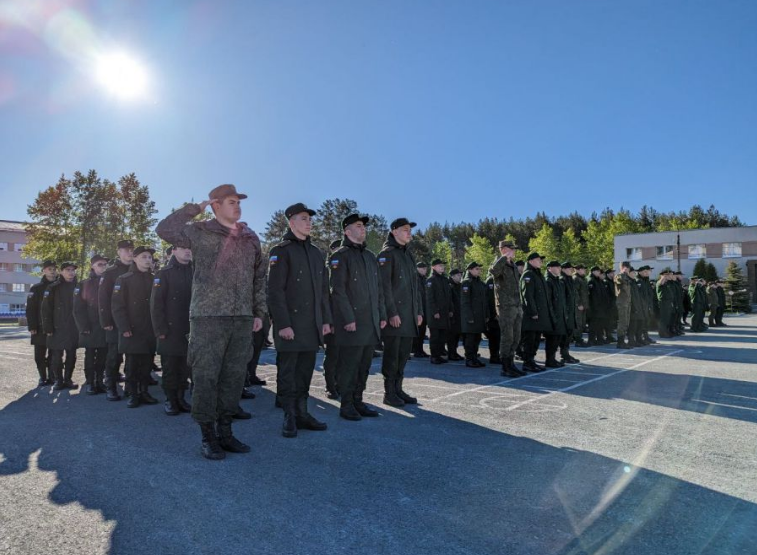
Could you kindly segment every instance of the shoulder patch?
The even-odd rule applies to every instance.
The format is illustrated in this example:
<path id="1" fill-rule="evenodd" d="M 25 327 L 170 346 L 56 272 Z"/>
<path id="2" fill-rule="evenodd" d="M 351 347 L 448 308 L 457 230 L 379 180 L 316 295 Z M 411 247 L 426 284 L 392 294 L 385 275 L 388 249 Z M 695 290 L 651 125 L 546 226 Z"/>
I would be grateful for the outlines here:
<path id="1" fill-rule="evenodd" d="M 494 285 L 493 283 L 489 283 L 488 286 L 489 289 L 494 289 Z"/>
<path id="2" fill-rule="evenodd" d="M 333 269 L 337 269 L 339 266 L 339 259 L 338 259 L 335 258 L 330 261 L 330 267 Z"/>
<path id="3" fill-rule="evenodd" d="M 114 287 L 113 293 L 119 293 L 121 288 L 121 285 L 119 284 L 115 284 Z"/>
<path id="4" fill-rule="evenodd" d="M 80 288 L 78 287 L 77 286 L 74 290 L 74 295 L 78 295 L 80 292 Z"/>
<path id="5" fill-rule="evenodd" d="M 379 257 L 378 260 L 379 265 L 382 266 L 389 262 L 390 260 L 385 257 Z"/>
<path id="6" fill-rule="evenodd" d="M 27 298 L 32 298 L 34 297 L 34 293 L 33 292 L 29 292 L 31 293 L 28 293 Z"/>
<path id="7" fill-rule="evenodd" d="M 102 284 L 105 278 L 104 277 L 100 277 L 99 280 L 99 284 Z"/>
<path id="8" fill-rule="evenodd" d="M 161 278 L 157 277 L 153 279 L 153 286 L 156 287 L 160 287 Z"/>
<path id="9" fill-rule="evenodd" d="M 271 255 L 269 259 L 269 265 L 272 266 L 276 265 L 278 262 L 278 256 L 276 255 Z"/>
<path id="10" fill-rule="evenodd" d="M 430 278 L 426 283 L 427 283 L 427 287 L 431 287 L 433 286 L 433 282 Z"/>
<path id="11" fill-rule="evenodd" d="M 44 294 L 42 295 L 45 297 L 49 297 L 50 293 L 50 291 L 49 290 L 45 290 Z"/>
<path id="12" fill-rule="evenodd" d="M 527 283 L 531 281 L 531 277 L 529 276 L 524 276 L 523 279 L 523 281 L 527 282 Z"/>
<path id="13" fill-rule="evenodd" d="M 467 286 L 463 286 L 462 288 L 462 292 L 465 293 L 467 293 L 469 291 L 469 287 Z"/>

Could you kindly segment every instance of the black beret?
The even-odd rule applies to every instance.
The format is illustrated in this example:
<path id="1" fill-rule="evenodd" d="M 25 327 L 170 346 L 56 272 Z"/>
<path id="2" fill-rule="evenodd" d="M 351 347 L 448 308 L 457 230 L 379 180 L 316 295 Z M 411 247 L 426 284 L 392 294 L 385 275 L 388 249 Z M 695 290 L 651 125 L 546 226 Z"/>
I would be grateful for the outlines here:
<path id="1" fill-rule="evenodd" d="M 297 203 L 288 207 L 285 211 L 285 215 L 288 219 L 299 213 L 306 212 L 311 216 L 316 215 L 316 211 L 307 207 L 304 203 Z"/>
<path id="2" fill-rule="evenodd" d="M 366 216 L 360 216 L 357 212 L 349 215 L 342 220 L 342 228 L 344 229 L 350 225 L 359 221 L 362 221 L 365 226 L 370 222 L 370 218 Z"/>
<path id="3" fill-rule="evenodd" d="M 453 269 L 452 271 L 451 269 L 450 276 L 452 276 L 462 274 L 462 271 L 458 269 Z"/>
<path id="4" fill-rule="evenodd" d="M 403 226 L 408 225 L 412 228 L 416 227 L 418 223 L 411 222 L 406 218 L 402 217 L 394 220 L 390 225 L 390 229 L 393 230 Z"/>

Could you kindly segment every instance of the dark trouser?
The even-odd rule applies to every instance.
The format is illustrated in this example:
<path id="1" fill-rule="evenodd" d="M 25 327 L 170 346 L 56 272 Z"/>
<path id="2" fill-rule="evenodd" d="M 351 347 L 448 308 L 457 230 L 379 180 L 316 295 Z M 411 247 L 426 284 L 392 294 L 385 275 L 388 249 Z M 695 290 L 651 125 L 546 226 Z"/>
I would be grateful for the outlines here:
<path id="1" fill-rule="evenodd" d="M 603 319 L 597 316 L 592 316 L 589 320 L 589 340 L 598 341 L 602 341 L 604 337 L 606 326 Z"/>
<path id="2" fill-rule="evenodd" d="M 577 341 L 581 341 L 586 325 L 586 307 L 583 308 L 585 309 L 581 311 L 576 308 L 576 321 L 577 327 L 573 330 L 572 334 L 573 340 Z"/>
<path id="3" fill-rule="evenodd" d="M 103 383 L 103 379 L 107 353 L 107 347 L 101 347 L 97 348 L 86 348 L 85 351 L 84 372 L 87 383 L 91 385 L 96 384 L 100 385 Z"/>
<path id="4" fill-rule="evenodd" d="M 499 321 L 495 318 L 489 320 L 485 333 L 487 339 L 489 344 L 490 360 L 500 358 L 501 332 Z"/>
<path id="5" fill-rule="evenodd" d="M 405 366 L 410 355 L 414 338 L 410 337 L 388 336 L 383 336 L 384 348 L 382 362 L 382 373 L 386 381 L 397 380 L 403 378 Z"/>
<path id="6" fill-rule="evenodd" d="M 575 330 L 568 330 L 567 334 L 560 337 L 559 349 L 561 356 L 563 359 L 567 358 L 570 354 L 570 346 L 573 340 Z"/>
<path id="7" fill-rule="evenodd" d="M 56 381 L 61 382 L 65 380 L 71 380 L 76 362 L 76 349 L 67 349 L 65 350 L 49 350 L 50 363 L 50 370 L 55 377 Z M 65 352 L 65 363 L 63 359 Z"/>
<path id="8" fill-rule="evenodd" d="M 481 333 L 465 333 L 464 336 L 464 340 L 465 360 L 470 361 L 477 360 L 478 350 L 481 340 Z"/>
<path id="9" fill-rule="evenodd" d="M 188 381 L 191 375 L 191 369 L 188 365 L 186 356 L 167 355 L 163 357 L 162 367 L 163 371 L 162 378 L 162 387 L 167 397 L 177 394 L 186 390 L 188 386 Z"/>
<path id="10" fill-rule="evenodd" d="M 462 334 L 456 330 L 447 330 L 446 344 L 448 355 L 457 354 L 457 350 L 460 339 Z"/>
<path id="11" fill-rule="evenodd" d="M 716 318 L 715 320 L 717 325 L 723 325 L 724 306 L 719 306 L 716 313 Z"/>
<path id="12" fill-rule="evenodd" d="M 365 389 L 373 357 L 374 345 L 369 345 L 365 346 L 339 346 L 339 354 L 337 371 L 339 383 L 339 389 L 342 404 L 348 404 L 357 399 L 361 401 L 363 392 Z"/>
<path id="13" fill-rule="evenodd" d="M 49 371 L 49 362 L 47 346 L 45 345 L 34 345 L 34 359 L 41 380 L 48 379 L 48 371 L 49 373 L 49 379 L 53 381 L 54 377 L 53 372 Z"/>
<path id="14" fill-rule="evenodd" d="M 247 364 L 252 357 L 253 317 L 204 317 L 190 319 L 190 338 L 187 361 L 192 370 L 193 387 L 192 408 L 192 416 L 195 421 L 201 424 L 214 422 L 221 418 L 231 418 L 237 411 L 246 373 Z"/>
<path id="15" fill-rule="evenodd" d="M 430 348 L 432 357 L 439 357 L 443 356 L 445 344 L 447 341 L 447 336 L 448 330 L 444 329 L 430 328 Z"/>
<path id="16" fill-rule="evenodd" d="M 523 359 L 527 362 L 531 362 L 534 360 L 539 347 L 540 340 L 542 332 L 540 331 L 532 331 L 522 331 L 521 335 L 522 339 Z"/>
<path id="17" fill-rule="evenodd" d="M 253 333 L 252 343 L 253 347 L 253 354 L 251 359 L 247 365 L 247 379 L 251 380 L 257 377 L 256 371 L 259 364 L 259 361 L 262 350 L 265 343 L 266 335 L 263 327 L 260 331 Z"/>
<path id="18" fill-rule="evenodd" d="M 116 388 L 118 381 L 120 366 L 123 361 L 123 356 L 118 351 L 118 344 L 109 342 L 107 345 L 107 351 L 105 367 L 105 381 L 109 388 Z"/>
<path id="19" fill-rule="evenodd" d="M 545 342 L 546 360 L 548 361 L 556 359 L 556 355 L 557 351 L 564 339 L 566 335 L 545 334 Z"/>
<path id="20" fill-rule="evenodd" d="M 310 386 L 315 365 L 317 351 L 312 351 L 290 352 L 279 351 L 277 355 L 277 396 L 283 399 L 293 399 L 308 398 Z"/>
<path id="21" fill-rule="evenodd" d="M 710 308 L 708 319 L 708 322 L 709 326 L 715 326 L 716 324 L 716 316 L 718 310 L 716 306 L 715 308 Z"/>
<path id="22" fill-rule="evenodd" d="M 338 391 L 338 373 L 337 375 L 340 346 L 339 348 L 335 343 L 333 337 L 326 339 L 325 352 L 323 363 L 324 376 L 326 383 L 326 388 L 332 391 Z"/>
<path id="23" fill-rule="evenodd" d="M 416 338 L 413 339 L 413 353 L 418 354 L 423 352 L 423 346 L 426 335 L 427 326 L 424 319 L 424 323 L 418 326 L 419 334 Z"/>
<path id="24" fill-rule="evenodd" d="M 151 375 L 150 374 L 154 354 L 126 354 L 126 362 L 125 366 L 126 374 L 126 380 L 129 385 L 131 395 L 137 395 L 141 392 L 146 392 L 149 385 Z"/>

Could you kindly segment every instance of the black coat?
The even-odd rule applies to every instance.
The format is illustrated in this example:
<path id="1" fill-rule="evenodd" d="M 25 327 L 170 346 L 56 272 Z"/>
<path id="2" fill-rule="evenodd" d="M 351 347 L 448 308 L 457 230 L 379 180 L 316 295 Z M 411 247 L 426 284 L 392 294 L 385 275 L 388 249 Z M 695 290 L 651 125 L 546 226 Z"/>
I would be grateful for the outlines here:
<path id="1" fill-rule="evenodd" d="M 418 272 L 416 267 L 416 272 L 418 285 L 418 289 L 421 300 L 422 312 L 424 320 L 423 325 L 427 324 L 429 318 L 427 301 L 426 290 L 425 292 L 426 286 L 427 277 L 422 275 Z"/>
<path id="2" fill-rule="evenodd" d="M 156 350 L 156 339 L 152 324 L 150 310 L 150 301 L 153 282 L 153 272 L 141 272 L 137 270 L 136 265 L 132 264 L 129 272 L 118 277 L 115 282 L 111 301 L 113 318 L 118 329 L 118 348 L 120 353 L 127 354 L 154 354 Z M 124 337 L 124 332 L 132 332 L 131 337 Z"/>
<path id="3" fill-rule="evenodd" d="M 571 277 L 563 273 L 561 276 L 565 291 L 565 300 L 566 326 L 568 333 L 577 328 L 577 315 L 578 311 L 577 307 L 579 303 L 578 295 L 575 284 Z"/>
<path id="4" fill-rule="evenodd" d="M 268 305 L 274 327 L 273 336 L 277 351 L 299 352 L 308 351 L 316 351 L 325 342 L 322 330 L 324 324 L 332 324 L 332 318 L 329 297 L 329 286 L 325 268 L 325 256 L 309 239 L 299 240 L 290 229 L 281 241 L 270 250 L 269 261 L 267 292 Z M 279 335 L 278 331 L 290 327 L 294 330 L 294 340 L 284 340 Z"/>
<path id="5" fill-rule="evenodd" d="M 100 279 L 92 270 L 88 279 L 84 280 L 75 288 L 74 293 L 73 307 L 76 326 L 79 332 L 79 346 L 85 348 L 107 348 L 106 333 L 99 322 L 98 303 L 98 296 L 100 284 Z"/>
<path id="6" fill-rule="evenodd" d="M 450 325 L 449 329 L 454 333 L 461 333 L 461 284 L 455 282 L 451 277 L 448 279 L 451 295 L 452 316 L 450 318 Z"/>
<path id="7" fill-rule="evenodd" d="M 461 332 L 475 334 L 484 333 L 487 328 L 487 322 L 489 318 L 489 290 L 486 284 L 478 277 L 467 275 L 461 284 Z"/>
<path id="8" fill-rule="evenodd" d="M 46 345 L 46 337 L 42 325 L 42 303 L 44 294 L 46 290 L 54 281 L 49 281 L 43 276 L 39 283 L 32 285 L 27 296 L 26 313 L 28 330 L 37 332 L 31 336 L 31 344 L 42 346 Z"/>
<path id="9" fill-rule="evenodd" d="M 42 309 L 42 319 L 44 331 L 47 335 L 47 347 L 51 350 L 75 350 L 78 346 L 78 332 L 74 318 L 73 307 L 74 290 L 77 286 L 76 280 L 67 283 L 63 278 L 59 278 L 47 288 L 43 296 Z"/>
<path id="10" fill-rule="evenodd" d="M 522 331 L 538 331 L 549 333 L 553 330 L 553 321 L 552 307 L 548 299 L 547 286 L 544 277 L 539 269 L 527 264 L 526 268 L 520 278 L 521 297 L 523 309 Z M 536 315 L 539 319 L 533 319 Z"/>
<path id="11" fill-rule="evenodd" d="M 547 271 L 546 278 L 547 289 L 550 306 L 551 305 L 553 317 L 553 328 L 550 333 L 556 335 L 567 335 L 569 329 L 568 324 L 568 318 L 566 286 L 565 281 L 561 276 L 555 276 Z"/>
<path id="12" fill-rule="evenodd" d="M 388 324 L 382 331 L 382 336 L 409 337 L 416 337 L 418 333 L 417 318 L 423 315 L 422 299 L 421 295 L 426 293 L 419 286 L 414 258 L 406 246 L 400 246 L 390 232 L 378 257 L 379 271 L 381 276 L 387 320 L 394 316 L 400 316 L 401 323 L 399 327 L 395 328 Z"/>
<path id="13" fill-rule="evenodd" d="M 495 282 L 494 277 L 490 275 L 487 279 L 485 283 L 487 288 L 487 293 L 488 315 L 489 321 L 493 324 L 498 325 L 497 308 L 496 301 L 495 286 Z"/>
<path id="14" fill-rule="evenodd" d="M 432 274 L 426 281 L 427 319 L 428 327 L 432 329 L 450 329 L 450 314 L 453 310 L 453 305 L 452 292 L 450 287 L 448 278 L 443 274 L 438 274 L 432 271 Z M 436 314 L 440 314 L 438 320 L 433 316 Z"/>
<path id="15" fill-rule="evenodd" d="M 189 314 L 192 288 L 193 270 L 191 263 L 181 265 L 173 256 L 166 266 L 158 272 L 153 280 L 152 291 L 150 297 L 150 312 L 153 330 L 157 339 L 157 353 L 164 356 L 187 356 L 189 327 Z"/>
<path id="16" fill-rule="evenodd" d="M 607 289 L 602 279 L 592 275 L 588 282 L 589 306 L 589 317 L 600 320 L 610 318 L 608 312 L 610 308 L 610 303 Z"/>
<path id="17" fill-rule="evenodd" d="M 113 327 L 110 331 L 106 330 L 106 338 L 108 343 L 118 343 L 119 338 L 119 334 L 112 315 L 112 297 L 114 285 L 117 278 L 123 274 L 129 271 L 129 265 L 124 264 L 117 258 L 113 264 L 106 269 L 100 279 L 100 285 L 98 293 L 98 309 L 100 325 L 104 328 Z"/>
<path id="18" fill-rule="evenodd" d="M 342 246 L 331 255 L 329 263 L 330 271 L 330 283 L 336 346 L 365 346 L 378 344 L 381 332 L 380 322 L 386 320 L 382 287 L 375 255 L 363 245 L 358 245 L 345 237 L 342 242 Z M 344 328 L 345 324 L 356 323 L 356 332 L 347 332 Z"/>

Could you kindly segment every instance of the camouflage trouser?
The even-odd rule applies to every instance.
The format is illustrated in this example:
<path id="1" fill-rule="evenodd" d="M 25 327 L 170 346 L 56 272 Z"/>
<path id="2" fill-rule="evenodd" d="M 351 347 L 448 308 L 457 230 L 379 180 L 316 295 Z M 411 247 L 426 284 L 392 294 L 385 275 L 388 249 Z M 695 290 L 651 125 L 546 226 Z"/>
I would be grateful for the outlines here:
<path id="1" fill-rule="evenodd" d="M 521 326 L 523 314 L 521 306 L 514 306 L 512 307 L 499 307 L 498 315 L 500 330 L 500 357 L 504 360 L 514 356 L 520 341 L 521 335 Z"/>
<path id="2" fill-rule="evenodd" d="M 618 317 L 617 332 L 619 336 L 627 336 L 629 331 L 631 311 L 631 307 L 630 303 L 617 304 Z"/>
<path id="3" fill-rule="evenodd" d="M 192 417 L 199 423 L 211 423 L 223 416 L 231 416 L 237 412 L 246 372 L 247 364 L 252 355 L 253 317 L 205 317 L 190 319 L 190 332 L 187 362 L 191 368 L 194 387 L 192 401 Z"/>

